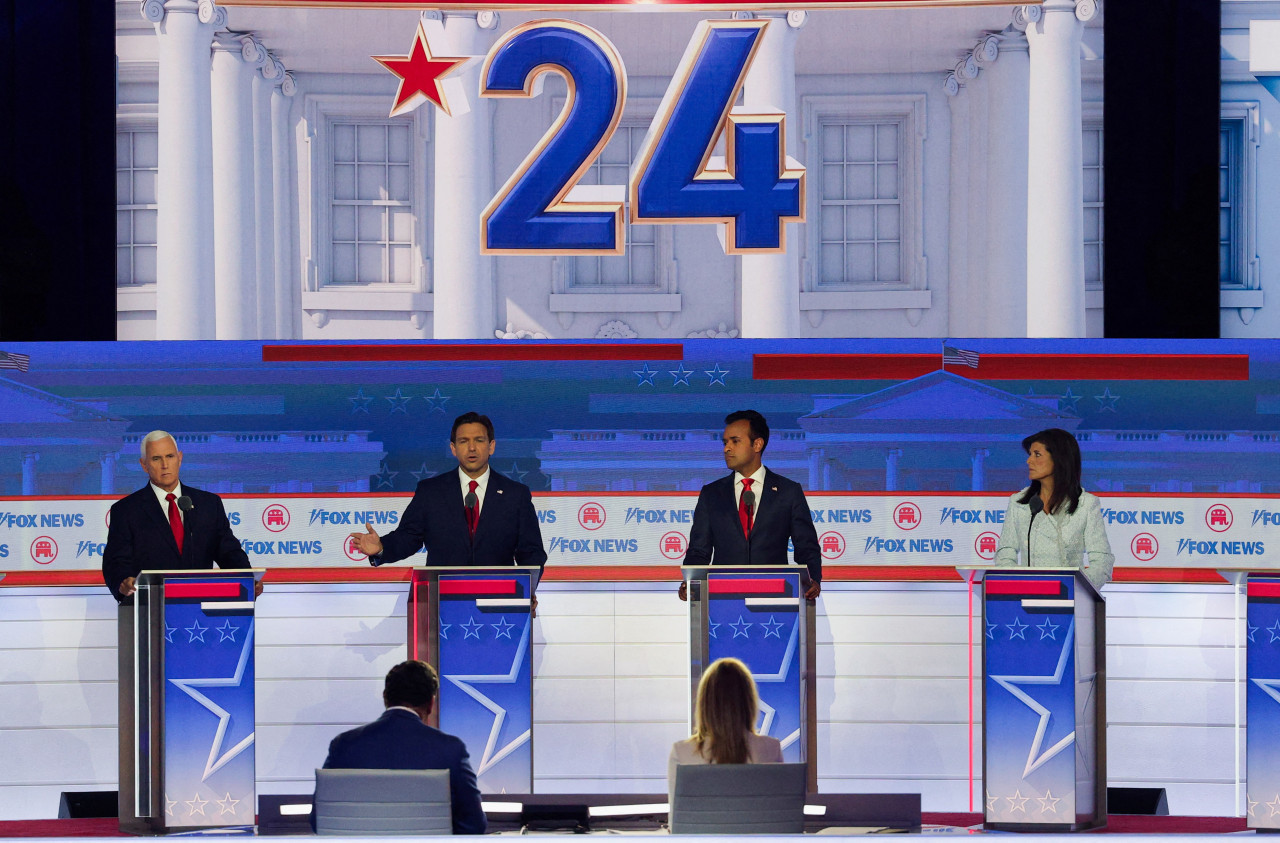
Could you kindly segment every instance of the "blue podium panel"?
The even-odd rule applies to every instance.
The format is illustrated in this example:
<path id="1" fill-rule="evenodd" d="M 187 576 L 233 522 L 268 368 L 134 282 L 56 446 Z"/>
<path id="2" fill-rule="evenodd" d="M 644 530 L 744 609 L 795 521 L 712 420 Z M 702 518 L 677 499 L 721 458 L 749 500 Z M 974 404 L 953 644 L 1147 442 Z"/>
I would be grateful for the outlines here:
<path id="1" fill-rule="evenodd" d="M 1101 806 L 1097 797 L 1098 753 L 1099 674 L 1093 657 L 1100 642 L 1096 640 L 1094 596 L 1082 593 L 1073 573 L 1002 575 L 989 571 L 985 579 L 984 622 L 984 754 L 985 818 L 988 824 L 1018 827 L 1081 827 L 1097 823 Z"/>
<path id="2" fill-rule="evenodd" d="M 1250 575 L 1247 580 L 1247 633 L 1246 708 L 1247 730 L 1246 742 L 1247 824 L 1249 828 L 1280 829 L 1280 576 Z"/>
<path id="3" fill-rule="evenodd" d="M 761 708 L 758 732 L 781 740 L 785 762 L 805 762 L 806 741 L 802 739 L 806 708 L 802 678 L 802 589 L 800 573 L 771 571 L 758 573 L 707 573 L 707 664 L 724 657 L 738 658 L 746 664 L 757 684 Z"/>
<path id="4" fill-rule="evenodd" d="M 213 827 L 254 825 L 256 813 L 254 747 L 255 736 L 253 575 L 240 577 L 190 578 L 164 583 L 164 799 L 163 811 L 165 827 Z"/>
<path id="5" fill-rule="evenodd" d="M 465 741 L 482 793 L 532 793 L 532 694 L 530 598 L 536 581 L 526 569 L 509 569 L 501 573 L 438 574 L 438 606 L 434 630 L 438 635 L 438 665 L 441 681 L 438 711 L 439 728 Z"/>

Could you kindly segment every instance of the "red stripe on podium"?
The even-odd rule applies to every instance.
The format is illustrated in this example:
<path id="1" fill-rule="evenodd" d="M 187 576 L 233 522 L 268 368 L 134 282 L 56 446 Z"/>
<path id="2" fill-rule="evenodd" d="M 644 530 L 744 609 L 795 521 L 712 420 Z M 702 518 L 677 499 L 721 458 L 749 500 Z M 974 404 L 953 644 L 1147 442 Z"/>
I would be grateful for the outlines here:
<path id="1" fill-rule="evenodd" d="M 681 343 L 612 343 L 503 342 L 497 343 L 345 344 L 263 345 L 262 362 L 497 362 L 522 361 L 678 361 L 683 359 L 684 349 Z"/>
<path id="2" fill-rule="evenodd" d="M 1061 583 L 1057 581 L 1013 579 L 1006 580 L 1002 579 L 992 580 L 989 576 L 985 583 L 985 592 L 989 595 L 1003 595 L 1041 597 L 1045 596 L 1054 597 L 1061 596 Z"/>
<path id="3" fill-rule="evenodd" d="M 515 595 L 517 583 L 514 579 L 491 580 L 487 579 L 449 580 L 441 579 L 439 586 L 440 595 Z"/>
<path id="4" fill-rule="evenodd" d="M 175 599 L 239 598 L 243 595 L 241 584 L 233 582 L 205 583 L 170 582 L 165 584 L 165 599 Z"/>
<path id="5" fill-rule="evenodd" d="M 1280 598 L 1280 582 L 1250 582 L 1247 587 L 1247 593 L 1248 597 L 1274 598 Z"/>
<path id="6" fill-rule="evenodd" d="M 785 595 L 786 580 L 774 578 L 764 579 L 729 579 L 713 578 L 708 580 L 708 591 L 712 594 L 750 594 Z"/>

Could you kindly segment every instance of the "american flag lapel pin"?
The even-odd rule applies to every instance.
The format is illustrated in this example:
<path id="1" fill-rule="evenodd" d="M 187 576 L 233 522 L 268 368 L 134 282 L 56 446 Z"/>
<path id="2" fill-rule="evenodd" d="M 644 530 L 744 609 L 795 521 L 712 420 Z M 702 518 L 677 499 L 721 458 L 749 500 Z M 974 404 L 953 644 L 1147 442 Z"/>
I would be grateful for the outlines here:
<path id="1" fill-rule="evenodd" d="M 775 486 L 771 486 L 771 491 L 777 492 L 778 490 L 779 489 Z"/>
<path id="2" fill-rule="evenodd" d="M 503 490 L 499 489 L 498 491 L 497 489 L 497 494 L 501 495 L 502 493 L 503 495 Z"/>

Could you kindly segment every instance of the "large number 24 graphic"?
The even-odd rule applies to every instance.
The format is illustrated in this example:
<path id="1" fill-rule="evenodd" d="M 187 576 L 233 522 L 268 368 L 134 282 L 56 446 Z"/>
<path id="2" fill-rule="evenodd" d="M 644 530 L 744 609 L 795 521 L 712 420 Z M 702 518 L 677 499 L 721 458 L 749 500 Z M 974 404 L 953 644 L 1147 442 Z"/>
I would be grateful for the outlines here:
<path id="1" fill-rule="evenodd" d="M 704 21 L 699 24 L 633 163 L 628 188 L 631 223 L 723 223 L 723 244 L 727 254 L 783 251 L 785 223 L 804 221 L 804 168 L 786 155 L 782 114 L 732 112 L 769 21 Z M 559 71 L 568 81 L 569 97 L 555 122 L 486 207 L 481 218 L 481 251 L 488 254 L 624 254 L 622 188 L 577 186 L 580 179 L 608 143 L 618 125 L 626 99 L 626 72 L 617 50 L 604 35 L 585 25 L 567 21 L 534 21 L 515 28 L 493 46 L 480 73 L 482 97 L 532 97 L 540 74 Z M 721 134 L 725 135 L 724 159 L 711 155 Z"/>

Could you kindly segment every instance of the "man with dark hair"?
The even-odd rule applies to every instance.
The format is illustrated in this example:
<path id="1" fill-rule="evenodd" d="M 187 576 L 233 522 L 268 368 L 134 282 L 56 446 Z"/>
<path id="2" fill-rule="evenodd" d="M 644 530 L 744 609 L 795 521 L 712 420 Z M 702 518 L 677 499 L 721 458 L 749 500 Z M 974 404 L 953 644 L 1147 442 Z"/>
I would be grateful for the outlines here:
<path id="1" fill-rule="evenodd" d="M 809 507 L 800 484 L 764 468 L 761 458 L 769 439 L 769 427 L 763 416 L 755 410 L 742 410 L 728 414 L 722 439 L 726 464 L 733 473 L 702 488 L 696 505 L 685 565 L 787 565 L 788 540 L 793 544 L 795 563 L 807 565 L 811 583 L 805 594 L 806 598 L 815 599 L 821 591 L 821 554 Z M 686 599 L 686 584 L 680 586 L 680 599 Z"/>
<path id="2" fill-rule="evenodd" d="M 471 411 L 457 418 L 452 425 L 450 447 L 459 464 L 458 469 L 421 481 L 395 530 L 380 537 L 368 523 L 365 531 L 350 534 L 357 548 L 376 566 L 401 561 L 425 547 L 432 566 L 493 566 L 514 565 L 542 567 L 547 558 L 529 488 L 490 469 L 489 460 L 496 446 L 492 421 L 486 416 Z"/>
<path id="3" fill-rule="evenodd" d="M 481 805 L 481 797 L 466 747 L 459 738 L 442 732 L 427 724 L 440 683 L 435 669 L 425 662 L 415 660 L 398 663 L 387 674 L 384 685 L 383 700 L 386 710 L 377 721 L 340 734 L 332 740 L 323 768 L 397 770 L 449 769 L 450 775 L 452 826 L 454 834 L 483 834 L 487 828 L 487 821 Z"/>

